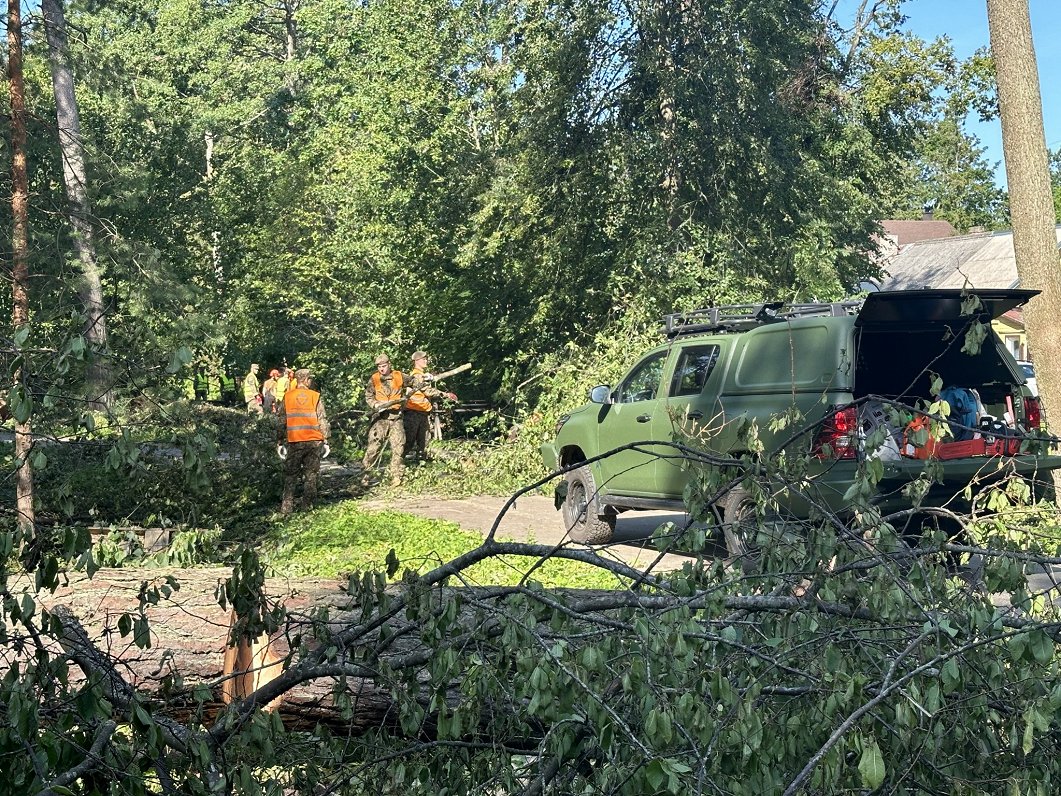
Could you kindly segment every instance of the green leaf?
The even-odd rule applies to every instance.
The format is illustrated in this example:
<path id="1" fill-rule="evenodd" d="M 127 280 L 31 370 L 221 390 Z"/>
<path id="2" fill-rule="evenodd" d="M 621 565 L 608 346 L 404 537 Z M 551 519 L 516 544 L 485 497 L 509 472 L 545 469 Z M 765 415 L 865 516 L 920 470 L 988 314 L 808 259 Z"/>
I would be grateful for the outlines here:
<path id="1" fill-rule="evenodd" d="M 16 348 L 21 348 L 26 343 L 31 331 L 31 324 L 25 324 L 18 329 L 13 336 L 13 343 Z"/>
<path id="2" fill-rule="evenodd" d="M 654 791 L 658 791 L 668 777 L 668 775 L 664 768 L 661 760 L 655 759 L 645 768 L 645 774 L 649 784 Z"/>
<path id="3" fill-rule="evenodd" d="M 9 395 L 9 406 L 12 415 L 18 423 L 24 423 L 28 421 L 32 413 L 33 407 L 33 402 L 32 397 L 22 384 L 18 384 L 11 388 Z"/>
<path id="4" fill-rule="evenodd" d="M 863 751 L 858 766 L 863 785 L 870 790 L 875 790 L 881 786 L 886 776 L 886 770 L 881 752 L 876 740 L 871 738 L 863 744 Z"/>
<path id="5" fill-rule="evenodd" d="M 1036 662 L 1043 665 L 1047 664 L 1053 659 L 1055 650 L 1054 643 L 1044 631 L 1037 629 L 1029 634 L 1028 639 L 1028 648 L 1031 652 Z"/>
<path id="6" fill-rule="evenodd" d="M 1034 747 L 1034 738 L 1036 719 L 1035 714 L 1036 712 L 1034 707 L 1029 707 L 1024 714 L 1025 727 L 1022 739 L 1022 744 L 1021 748 L 1025 755 L 1030 754 Z"/>

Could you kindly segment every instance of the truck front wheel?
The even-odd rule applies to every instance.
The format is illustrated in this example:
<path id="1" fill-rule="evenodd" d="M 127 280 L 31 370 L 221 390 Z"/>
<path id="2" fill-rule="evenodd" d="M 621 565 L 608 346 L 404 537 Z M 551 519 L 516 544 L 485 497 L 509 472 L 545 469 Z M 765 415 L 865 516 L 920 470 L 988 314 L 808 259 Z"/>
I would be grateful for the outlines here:
<path id="1" fill-rule="evenodd" d="M 609 542 L 613 535 L 616 519 L 615 514 L 602 508 L 593 476 L 588 465 L 583 465 L 565 476 L 567 491 L 562 507 L 562 513 L 566 528 L 572 540 L 588 544 L 601 544 Z"/>

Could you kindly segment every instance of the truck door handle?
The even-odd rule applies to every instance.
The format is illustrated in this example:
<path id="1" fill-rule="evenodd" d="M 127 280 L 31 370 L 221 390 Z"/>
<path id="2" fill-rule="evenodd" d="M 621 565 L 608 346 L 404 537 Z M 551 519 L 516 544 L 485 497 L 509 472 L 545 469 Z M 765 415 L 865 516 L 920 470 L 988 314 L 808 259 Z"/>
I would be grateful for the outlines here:
<path id="1" fill-rule="evenodd" d="M 638 416 L 635 418 L 638 423 L 645 423 L 650 422 L 651 418 L 651 414 L 644 414 Z"/>
<path id="2" fill-rule="evenodd" d="M 693 411 L 688 413 L 687 417 L 692 420 L 701 420 L 704 416 L 701 411 Z"/>

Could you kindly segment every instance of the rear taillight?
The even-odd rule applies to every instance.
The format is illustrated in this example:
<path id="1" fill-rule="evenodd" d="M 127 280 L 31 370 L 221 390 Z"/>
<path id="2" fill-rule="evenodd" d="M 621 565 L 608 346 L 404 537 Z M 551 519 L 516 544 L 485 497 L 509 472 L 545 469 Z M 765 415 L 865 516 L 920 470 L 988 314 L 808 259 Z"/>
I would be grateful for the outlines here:
<path id="1" fill-rule="evenodd" d="M 820 459 L 856 459 L 858 434 L 856 409 L 852 407 L 837 410 L 823 420 L 819 433 L 814 442 L 812 454 Z"/>
<path id="2" fill-rule="evenodd" d="M 1039 397 L 1024 397 L 1025 416 L 1026 424 L 1030 430 L 1039 430 L 1043 428 L 1043 415 Z"/>

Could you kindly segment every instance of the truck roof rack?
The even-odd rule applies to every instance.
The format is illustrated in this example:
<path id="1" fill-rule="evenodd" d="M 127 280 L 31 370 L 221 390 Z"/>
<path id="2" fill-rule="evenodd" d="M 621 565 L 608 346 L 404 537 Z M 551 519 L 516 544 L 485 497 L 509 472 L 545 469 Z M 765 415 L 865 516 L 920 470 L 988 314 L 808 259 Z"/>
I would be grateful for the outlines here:
<path id="1" fill-rule="evenodd" d="M 738 304 L 698 309 L 685 313 L 671 313 L 663 316 L 663 334 L 669 338 L 690 334 L 716 331 L 721 332 L 738 332 L 765 325 L 808 317 L 838 317 L 856 314 L 862 304 L 861 298 L 842 302 L 793 304 L 787 305 L 782 302 L 767 302 L 755 304 Z"/>

